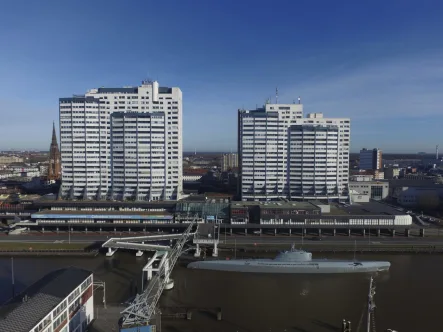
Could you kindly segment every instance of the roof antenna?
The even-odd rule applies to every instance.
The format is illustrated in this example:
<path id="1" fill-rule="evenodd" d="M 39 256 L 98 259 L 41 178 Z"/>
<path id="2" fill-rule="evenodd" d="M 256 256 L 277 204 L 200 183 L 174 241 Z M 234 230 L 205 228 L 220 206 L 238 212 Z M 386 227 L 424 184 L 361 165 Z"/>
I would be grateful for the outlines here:
<path id="1" fill-rule="evenodd" d="M 301 104 L 301 97 L 299 95 L 298 100 L 298 104 Z"/>
<path id="2" fill-rule="evenodd" d="M 276 87 L 276 104 L 278 104 L 278 87 Z"/>

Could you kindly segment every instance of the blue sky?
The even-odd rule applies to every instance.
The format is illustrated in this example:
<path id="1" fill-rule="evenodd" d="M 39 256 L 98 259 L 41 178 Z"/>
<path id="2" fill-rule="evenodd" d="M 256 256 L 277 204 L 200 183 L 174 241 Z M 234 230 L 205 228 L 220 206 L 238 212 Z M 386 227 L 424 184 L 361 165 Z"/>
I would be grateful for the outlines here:
<path id="1" fill-rule="evenodd" d="M 237 108 L 254 108 L 273 96 L 278 85 L 280 102 L 291 102 L 300 95 L 306 112 L 322 112 L 329 117 L 350 117 L 352 122 L 352 150 L 377 147 L 389 152 L 433 151 L 436 144 L 443 146 L 443 106 L 443 1 L 386 1 L 245 1 L 223 0 L 116 1 L 112 0 L 63 2 L 50 0 L 40 1 L 3 1 L 0 17 L 0 148 L 49 148 L 52 122 L 58 119 L 58 98 L 84 93 L 87 89 L 103 86 L 137 85 L 146 77 L 157 79 L 161 85 L 181 87 L 184 99 L 184 150 L 211 151 L 236 150 Z"/>

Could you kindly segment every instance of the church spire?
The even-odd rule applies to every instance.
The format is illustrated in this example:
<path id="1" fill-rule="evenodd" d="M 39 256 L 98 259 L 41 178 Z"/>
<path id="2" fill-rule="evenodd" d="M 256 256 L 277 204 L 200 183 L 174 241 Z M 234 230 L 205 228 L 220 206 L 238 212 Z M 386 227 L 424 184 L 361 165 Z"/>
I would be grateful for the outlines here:
<path id="1" fill-rule="evenodd" d="M 57 145 L 58 147 L 56 132 L 55 127 L 55 123 L 53 120 L 53 125 L 52 138 L 51 145 Z"/>
<path id="2" fill-rule="evenodd" d="M 59 180 L 61 176 L 61 164 L 59 147 L 58 147 L 56 131 L 55 126 L 55 122 L 53 122 L 53 126 L 52 137 L 49 154 L 48 176 L 48 180 Z"/>

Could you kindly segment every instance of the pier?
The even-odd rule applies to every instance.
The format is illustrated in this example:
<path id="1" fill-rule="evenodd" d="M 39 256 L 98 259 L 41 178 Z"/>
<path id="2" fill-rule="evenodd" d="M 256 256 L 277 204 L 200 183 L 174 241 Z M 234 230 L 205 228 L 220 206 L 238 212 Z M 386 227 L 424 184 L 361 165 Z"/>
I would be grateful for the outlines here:
<path id="1" fill-rule="evenodd" d="M 151 321 L 158 312 L 157 303 L 163 291 L 174 288 L 174 282 L 170 278 L 170 274 L 174 266 L 184 249 L 184 246 L 189 239 L 197 233 L 192 232 L 195 222 L 191 222 L 183 233 L 175 234 L 143 236 L 137 237 L 111 238 L 101 246 L 108 249 L 107 257 L 112 257 L 118 249 L 137 250 L 136 256 L 140 257 L 144 251 L 154 251 L 154 253 L 142 270 L 142 290 L 129 305 L 121 313 L 123 314 L 121 331 L 133 331 L 134 328 L 139 329 L 144 328 L 150 325 Z M 170 240 L 170 245 L 168 246 L 158 244 L 160 241 Z M 144 287 L 145 275 L 147 284 L 146 288 Z M 175 245 L 173 245 L 175 239 Z"/>
<path id="2" fill-rule="evenodd" d="M 208 246 L 213 246 L 212 255 L 214 257 L 218 257 L 218 248 L 220 241 L 220 225 L 212 223 L 207 223 L 205 224 L 200 224 L 196 233 L 193 239 L 193 242 L 196 246 L 195 253 L 195 257 L 200 257 L 201 251 L 201 245 Z"/>

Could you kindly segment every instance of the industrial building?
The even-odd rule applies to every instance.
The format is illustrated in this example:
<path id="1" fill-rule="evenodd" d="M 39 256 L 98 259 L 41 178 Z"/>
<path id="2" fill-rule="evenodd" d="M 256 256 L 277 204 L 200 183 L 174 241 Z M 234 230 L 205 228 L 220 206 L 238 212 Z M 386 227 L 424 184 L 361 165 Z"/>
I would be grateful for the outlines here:
<path id="1" fill-rule="evenodd" d="M 297 199 L 346 199 L 348 195 L 348 182 L 350 131 L 350 119 L 342 119 L 324 118 L 322 113 L 309 114 L 307 118 L 303 118 L 303 106 L 299 104 L 267 104 L 255 110 L 238 110 L 238 140 L 239 162 L 239 194 L 242 201 L 272 201 L 280 198 Z"/>
<path id="2" fill-rule="evenodd" d="M 157 81 L 144 81 L 139 87 L 108 88 L 90 89 L 85 95 L 68 98 L 60 98 L 60 130 L 62 173 L 62 184 L 60 194 L 61 198 L 78 199 L 119 199 L 162 200 L 179 199 L 182 192 L 182 93 L 179 88 L 160 87 Z"/>
<path id="3" fill-rule="evenodd" d="M 58 332 L 86 332 L 90 323 L 94 319 L 93 294 L 93 274 L 89 271 L 73 267 L 69 267 L 51 272 L 39 280 L 9 301 L 0 309 L 0 331 L 17 332 L 47 332 L 51 331 Z"/>

